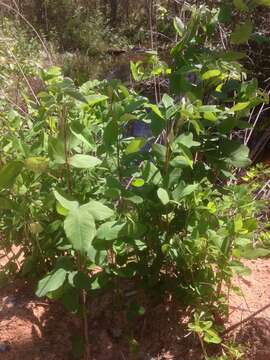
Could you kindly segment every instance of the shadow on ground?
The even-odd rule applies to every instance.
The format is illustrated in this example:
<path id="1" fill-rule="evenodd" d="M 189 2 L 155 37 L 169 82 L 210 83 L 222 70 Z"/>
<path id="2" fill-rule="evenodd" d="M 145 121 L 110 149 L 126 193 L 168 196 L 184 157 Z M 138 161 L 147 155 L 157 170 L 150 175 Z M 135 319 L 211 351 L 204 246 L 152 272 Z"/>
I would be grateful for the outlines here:
<path id="1" fill-rule="evenodd" d="M 242 344 L 246 350 L 246 359 L 251 360 L 270 360 L 270 320 L 261 317 L 259 318 L 255 318 L 243 325 L 243 326 L 238 332 L 236 336 L 236 342 Z"/>
<path id="2" fill-rule="evenodd" d="M 152 302 L 144 303 L 146 313 L 134 320 L 128 319 L 126 310 L 133 298 L 125 303 L 110 294 L 105 294 L 92 300 L 89 305 L 89 322 L 92 360 L 157 360 L 166 359 L 197 360 L 201 359 L 201 350 L 197 341 L 192 335 L 188 336 L 184 330 L 184 324 L 187 320 L 187 315 L 168 299 L 158 304 Z M 33 288 L 23 282 L 17 281 L 0 291 L 0 360 L 72 360 L 72 336 L 80 334 L 80 323 L 76 317 L 68 313 L 60 303 L 55 302 L 51 303 L 46 300 L 35 298 Z M 138 303 L 140 302 L 140 295 L 136 294 L 135 298 Z"/>
<path id="3" fill-rule="evenodd" d="M 33 295 L 33 290 L 24 282 L 17 281 L 0 291 L 0 356 L 1 360 L 63 360 L 69 360 L 71 351 L 71 336 L 75 329 L 72 319 L 65 311 L 60 304 L 56 303 L 52 305 L 49 302 L 38 299 Z"/>

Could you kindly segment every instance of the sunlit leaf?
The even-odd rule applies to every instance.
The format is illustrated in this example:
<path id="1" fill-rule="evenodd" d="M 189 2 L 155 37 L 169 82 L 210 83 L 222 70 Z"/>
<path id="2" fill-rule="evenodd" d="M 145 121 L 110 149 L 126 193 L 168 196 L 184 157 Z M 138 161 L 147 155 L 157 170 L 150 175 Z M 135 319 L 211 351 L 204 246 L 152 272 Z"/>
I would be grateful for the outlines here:
<path id="1" fill-rule="evenodd" d="M 177 137 L 174 142 L 176 144 L 180 144 L 186 147 L 187 148 L 197 147 L 200 146 L 200 143 L 196 141 L 193 140 L 193 134 L 191 133 L 184 133 Z"/>
<path id="2" fill-rule="evenodd" d="M 234 112 L 241 111 L 247 108 L 250 104 L 250 102 L 241 102 L 239 103 L 238 103 L 231 108 L 230 110 Z"/>
<path id="3" fill-rule="evenodd" d="M 96 234 L 96 229 L 95 225 L 94 218 L 88 208 L 83 206 L 70 211 L 64 223 L 64 229 L 66 234 L 74 249 L 79 251 L 83 253 L 87 253 L 89 249 Z"/>
<path id="4" fill-rule="evenodd" d="M 174 105 L 174 101 L 168 94 L 164 94 L 161 101 L 165 108 L 168 108 Z"/>
<path id="5" fill-rule="evenodd" d="M 89 210 L 90 214 L 91 213 L 95 220 L 100 221 L 106 220 L 114 215 L 114 211 L 100 202 L 93 200 L 90 201 L 90 202 L 81 206 L 81 208 Z"/>
<path id="6" fill-rule="evenodd" d="M 124 229 L 126 225 L 126 223 L 118 223 L 117 221 L 113 221 L 111 222 L 107 222 L 103 224 L 98 228 L 97 233 L 97 238 L 101 240 L 107 240 L 109 241 L 117 239 L 120 236 Z"/>
<path id="7" fill-rule="evenodd" d="M 170 201 L 169 196 L 166 190 L 162 188 L 159 188 L 157 192 L 157 194 L 159 198 L 163 205 L 167 205 L 169 202 Z"/>
<path id="8" fill-rule="evenodd" d="M 101 162 L 102 161 L 93 156 L 80 154 L 78 154 L 73 156 L 68 160 L 70 161 L 70 165 L 76 168 L 85 169 L 89 169 L 94 167 L 100 164 Z"/>
<path id="9" fill-rule="evenodd" d="M 108 97 L 104 95 L 88 95 L 90 96 L 86 96 L 86 103 L 87 101 L 88 105 L 93 106 L 102 102 L 103 102 L 108 99 Z"/>
<path id="10" fill-rule="evenodd" d="M 126 155 L 128 155 L 140 151 L 142 147 L 146 144 L 147 140 L 144 138 L 137 138 L 133 140 L 132 140 L 130 144 L 127 147 L 125 151 Z"/>
<path id="11" fill-rule="evenodd" d="M 261 257 L 265 257 L 270 255 L 270 249 L 262 248 L 246 248 L 248 249 L 243 249 L 241 252 L 241 256 L 246 259 L 256 259 Z"/>
<path id="12" fill-rule="evenodd" d="M 134 179 L 132 182 L 132 186 L 137 187 L 142 187 L 145 183 L 146 182 L 142 179 Z"/>
<path id="13" fill-rule="evenodd" d="M 67 200 L 66 198 L 61 195 L 58 191 L 54 190 L 53 192 L 55 197 L 59 203 L 60 203 L 62 207 L 69 210 L 73 210 L 78 208 L 79 207 L 79 203 L 76 201 Z"/>
<path id="14" fill-rule="evenodd" d="M 39 281 L 38 286 L 36 293 L 37 297 L 42 297 L 46 295 L 50 292 L 54 291 L 61 287 L 65 281 L 67 275 L 67 271 L 63 268 L 59 268 L 46 276 L 46 277 Z"/>
<path id="15" fill-rule="evenodd" d="M 208 80 L 214 77 L 216 77 L 220 75 L 221 75 L 221 71 L 217 69 L 213 69 L 215 70 L 209 70 L 202 75 L 202 80 Z"/>
<path id="16" fill-rule="evenodd" d="M 175 29 L 180 36 L 182 36 L 185 30 L 185 25 L 181 19 L 180 18 L 176 16 L 174 19 L 174 23 L 173 21 L 174 27 Z"/>

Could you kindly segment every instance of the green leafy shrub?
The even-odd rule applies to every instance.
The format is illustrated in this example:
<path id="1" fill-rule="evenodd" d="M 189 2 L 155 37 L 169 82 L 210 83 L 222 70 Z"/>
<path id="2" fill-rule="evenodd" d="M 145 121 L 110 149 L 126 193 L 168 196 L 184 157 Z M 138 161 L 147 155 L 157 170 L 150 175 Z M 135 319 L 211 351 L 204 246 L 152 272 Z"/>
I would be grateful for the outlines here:
<path id="1" fill-rule="evenodd" d="M 150 292 L 171 293 L 184 304 L 190 304 L 207 314 L 206 318 L 197 317 L 189 329 L 200 334 L 200 338 L 214 343 L 220 341 L 209 315 L 224 309 L 223 285 L 229 285 L 234 272 L 243 274 L 248 271 L 241 262 L 241 258 L 256 256 L 258 249 L 253 249 L 253 235 L 257 228 L 256 214 L 260 206 L 251 196 L 247 186 L 231 185 L 234 169 L 250 165 L 248 148 L 231 136 L 232 129 L 249 127 L 246 119 L 251 109 L 267 99 L 266 95 L 258 89 L 256 80 L 248 80 L 244 68 L 237 61 L 243 54 L 212 49 L 208 40 L 218 25 L 217 11 L 203 7 L 199 9 L 191 8 L 188 24 L 175 20 L 179 41 L 171 50 L 174 66 L 164 74 L 170 77 L 171 94 L 163 94 L 159 103 L 155 104 L 116 81 L 111 82 L 89 81 L 78 88 L 71 79 L 63 76 L 60 69 L 56 67 L 41 71 L 42 88 L 36 104 L 25 96 L 28 111 L 26 115 L 14 109 L 2 112 L 1 123 L 0 209 L 2 213 L 1 230 L 5 235 L 7 247 L 15 243 L 23 248 L 25 259 L 21 270 L 23 274 L 46 274 L 38 284 L 37 295 L 61 299 L 72 312 L 83 315 L 86 323 L 85 295 L 113 286 L 122 279 L 134 280 Z M 129 125 L 138 120 L 148 124 L 153 134 L 149 137 L 132 137 L 128 132 Z"/>

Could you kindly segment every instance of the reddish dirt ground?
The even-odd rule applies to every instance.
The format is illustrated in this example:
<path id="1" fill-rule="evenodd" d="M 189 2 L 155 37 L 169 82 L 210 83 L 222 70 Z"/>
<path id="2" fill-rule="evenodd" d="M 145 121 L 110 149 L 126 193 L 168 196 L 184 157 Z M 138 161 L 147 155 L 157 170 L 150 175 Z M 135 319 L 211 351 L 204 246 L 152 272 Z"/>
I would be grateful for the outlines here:
<path id="1" fill-rule="evenodd" d="M 256 260 L 245 261 L 245 265 L 249 267 L 252 271 L 251 275 L 247 276 L 244 278 L 239 277 L 234 280 L 234 285 L 240 287 L 243 296 L 230 295 L 230 310 L 229 325 L 241 321 L 266 305 L 270 303 L 270 259 L 258 259 Z M 270 307 L 259 314 L 253 319 L 248 322 L 243 324 L 234 332 L 233 336 L 237 342 L 241 343 L 247 348 L 246 352 L 245 359 L 250 360 L 270 360 Z"/>
<path id="2" fill-rule="evenodd" d="M 89 309 L 91 314 L 89 323 L 90 327 L 91 350 L 93 360 L 179 360 L 202 359 L 201 349 L 197 341 L 192 335 L 187 337 L 183 329 L 183 323 L 187 319 L 186 315 L 175 307 L 169 300 L 162 304 L 151 306 L 151 311 L 139 321 L 133 331 L 122 313 L 117 311 L 117 301 L 112 308 L 112 300 L 110 296 L 93 300 Z M 31 287 L 22 281 L 15 281 L 14 283 L 0 290 L 0 360 L 71 360 L 71 342 L 72 336 L 80 334 L 79 325 L 75 317 L 67 313 L 59 303 L 53 303 L 35 298 Z M 230 301 L 230 312 L 229 325 L 243 319 L 270 302 L 270 259 L 245 262 L 251 269 L 253 274 L 247 277 L 235 279 L 235 285 L 239 286 L 244 294 L 244 298 L 231 294 Z M 270 360 L 270 307 L 254 319 L 238 327 L 231 335 L 246 348 L 245 360 Z"/>

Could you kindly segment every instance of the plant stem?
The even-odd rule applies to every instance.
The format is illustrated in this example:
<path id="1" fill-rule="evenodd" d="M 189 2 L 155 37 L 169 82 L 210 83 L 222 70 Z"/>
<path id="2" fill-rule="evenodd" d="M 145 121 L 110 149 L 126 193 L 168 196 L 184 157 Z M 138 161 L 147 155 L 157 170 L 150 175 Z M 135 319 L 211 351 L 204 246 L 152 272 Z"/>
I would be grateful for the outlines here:
<path id="1" fill-rule="evenodd" d="M 90 360 L 89 330 L 87 312 L 87 292 L 83 289 L 81 290 L 81 294 L 82 316 L 83 316 L 82 323 L 83 336 L 84 340 L 85 349 L 84 356 L 84 360 Z M 69 161 L 68 139 L 67 134 L 68 134 L 66 109 L 64 105 L 61 114 L 61 122 L 63 126 L 64 143 L 65 159 L 67 178 L 67 183 L 68 191 L 71 195 L 72 191 L 72 176 Z M 80 253 L 77 253 L 77 266 L 80 272 L 86 273 L 85 262 Z"/>
<path id="2" fill-rule="evenodd" d="M 150 36 L 150 41 L 151 49 L 154 50 L 154 38 L 153 19 L 153 11 L 155 7 L 154 0 L 149 0 L 148 6 L 149 18 Z M 155 75 L 153 76 L 154 84 L 155 100 L 157 104 L 159 102 L 158 85 L 156 76 Z"/>
<path id="3" fill-rule="evenodd" d="M 202 337 L 201 337 L 199 333 L 198 336 L 201 346 L 203 353 L 205 359 L 208 359 L 208 356 L 204 345 Z"/>
<path id="4" fill-rule="evenodd" d="M 87 312 L 87 305 L 86 307 L 87 301 L 87 294 L 85 290 L 82 290 L 82 303 L 83 321 L 84 334 L 85 346 L 85 352 L 84 356 L 85 360 L 90 360 L 90 347 L 89 334 L 89 330 Z"/>
<path id="5" fill-rule="evenodd" d="M 69 157 L 68 140 L 67 131 L 68 133 L 67 122 L 66 113 L 66 109 L 64 106 L 63 109 L 61 113 L 61 118 L 62 116 L 61 122 L 63 125 L 64 144 L 65 160 L 66 169 L 67 177 L 67 183 L 68 191 L 71 195 L 72 191 L 72 179 L 70 166 L 69 161 Z"/>
<path id="6" fill-rule="evenodd" d="M 84 352 L 84 360 L 90 360 L 90 348 L 89 333 L 89 329 L 87 311 L 87 293 L 85 289 L 81 289 L 81 296 L 82 316 L 82 330 L 83 334 L 85 351 Z M 77 256 L 77 266 L 80 272 L 86 273 L 85 262 L 80 253 L 78 253 Z"/>
<path id="7" fill-rule="evenodd" d="M 166 149 L 166 158 L 164 166 L 164 171 L 166 177 L 168 174 L 169 167 L 170 153 L 170 149 L 168 137 L 169 137 L 169 125 L 167 124 L 165 135 Z M 169 216 L 167 211 L 166 216 L 166 240 L 168 240 L 169 230 Z"/>

